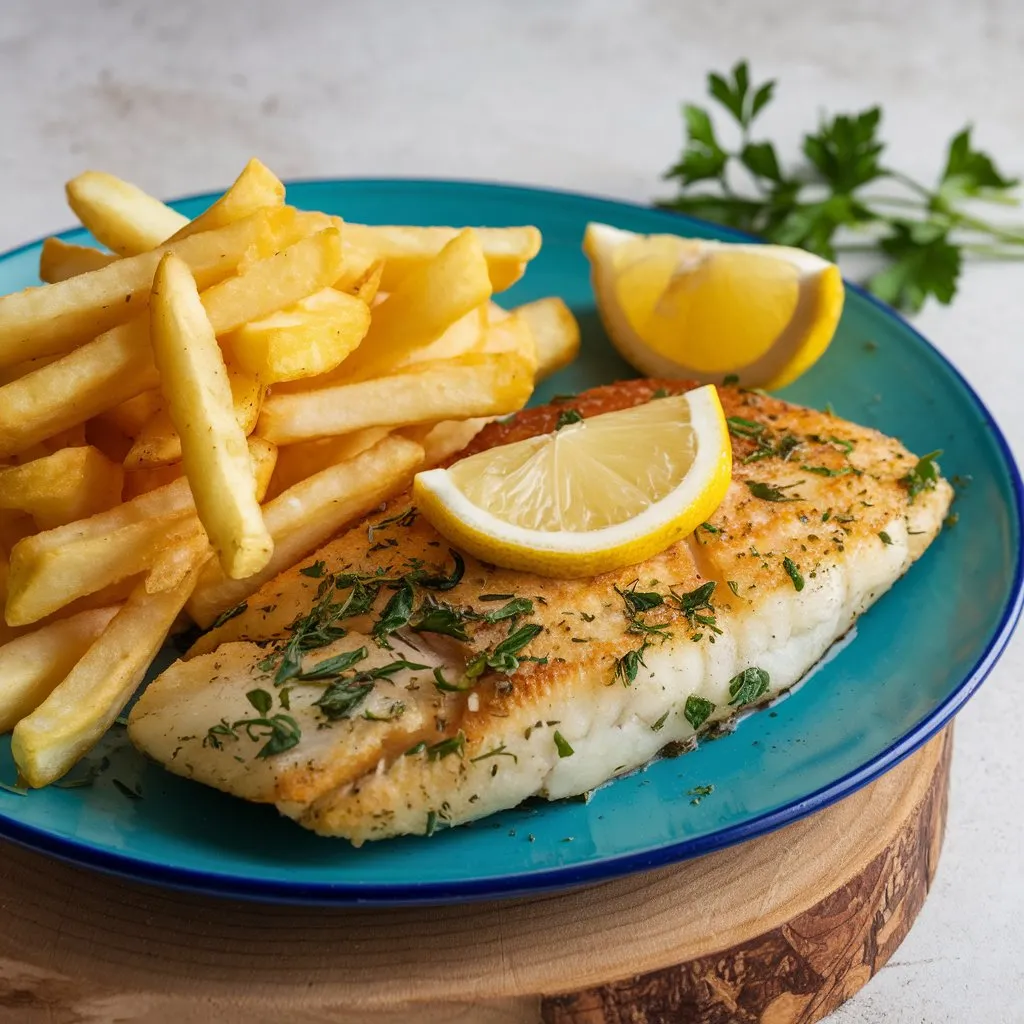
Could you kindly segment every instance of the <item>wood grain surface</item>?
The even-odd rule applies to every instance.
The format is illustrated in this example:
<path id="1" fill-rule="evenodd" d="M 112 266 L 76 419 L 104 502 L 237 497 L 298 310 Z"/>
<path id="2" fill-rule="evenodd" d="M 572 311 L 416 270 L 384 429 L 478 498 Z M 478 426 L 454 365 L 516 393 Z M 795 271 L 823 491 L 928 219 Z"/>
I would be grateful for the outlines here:
<path id="1" fill-rule="evenodd" d="M 243 1024 L 323 1022 L 521 1024 L 805 1024 L 819 1020 L 868 981 L 903 940 L 924 900 L 940 854 L 945 817 L 952 736 L 948 729 L 912 757 L 840 804 L 761 839 L 677 866 L 571 892 L 532 899 L 427 908 L 304 908 L 228 901 L 151 888 L 75 868 L 11 845 L 0 846 L 0 1021 L 30 1024 Z"/>

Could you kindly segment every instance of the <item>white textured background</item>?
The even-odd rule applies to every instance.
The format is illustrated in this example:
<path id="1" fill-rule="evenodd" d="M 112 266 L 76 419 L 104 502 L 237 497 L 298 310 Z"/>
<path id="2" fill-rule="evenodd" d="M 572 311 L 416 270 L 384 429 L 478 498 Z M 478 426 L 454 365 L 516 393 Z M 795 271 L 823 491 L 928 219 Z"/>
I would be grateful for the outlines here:
<path id="1" fill-rule="evenodd" d="M 108 169 L 166 197 L 227 186 L 250 155 L 258 155 L 281 176 L 407 175 L 493 178 L 596 192 L 643 202 L 666 191 L 658 178 L 680 149 L 679 100 L 703 97 L 703 74 L 748 56 L 758 77 L 778 76 L 781 84 L 763 127 L 789 151 L 820 109 L 853 110 L 882 101 L 892 164 L 925 179 L 937 172 L 947 138 L 967 120 L 977 122 L 976 140 L 1008 171 L 1024 174 L 1024 2 L 1020 0 L 819 0 L 695 0 L 455 2 L 294 0 L 283 2 L 0 0 L 0 249 L 69 225 L 62 182 L 85 167 Z M 1024 1021 L 1024 800 L 1018 750 L 1024 646 L 1018 639 L 958 723 L 949 834 L 936 885 L 910 937 L 876 979 L 832 1018 L 838 1024 L 1019 1024 Z M 1024 451 L 1023 268 L 1005 264 L 970 268 L 952 309 L 930 306 L 916 321 L 979 389 L 1019 452 Z"/>

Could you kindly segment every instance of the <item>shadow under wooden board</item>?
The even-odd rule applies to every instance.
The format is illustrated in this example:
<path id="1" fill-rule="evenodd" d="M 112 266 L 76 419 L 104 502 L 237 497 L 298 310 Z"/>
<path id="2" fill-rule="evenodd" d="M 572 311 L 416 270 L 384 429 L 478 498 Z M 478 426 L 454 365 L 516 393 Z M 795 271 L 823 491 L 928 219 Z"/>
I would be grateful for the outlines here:
<path id="1" fill-rule="evenodd" d="M 944 831 L 952 741 L 949 727 L 888 774 L 834 806 L 760 839 L 673 867 L 589 888 L 539 898 L 435 907 L 338 909 L 233 902 L 144 886 L 79 869 L 9 844 L 0 847 L 0 1021 L 22 1024 L 142 1024 L 305 1024 L 315 1022 L 537 1024 L 808 1024 L 821 1019 L 866 983 L 903 940 L 923 903 L 937 865 Z"/>

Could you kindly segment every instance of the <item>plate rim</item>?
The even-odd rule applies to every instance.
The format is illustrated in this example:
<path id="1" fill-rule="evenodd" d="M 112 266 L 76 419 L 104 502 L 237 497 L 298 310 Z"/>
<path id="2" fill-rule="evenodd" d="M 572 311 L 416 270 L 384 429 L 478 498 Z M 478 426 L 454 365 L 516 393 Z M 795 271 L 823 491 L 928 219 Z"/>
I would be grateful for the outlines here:
<path id="1" fill-rule="evenodd" d="M 175 890 L 229 898 L 298 905 L 396 906 L 517 897 L 570 889 L 674 864 L 762 836 L 838 802 L 893 768 L 944 728 L 984 682 L 1010 641 L 1024 610 L 1024 479 L 1007 439 L 984 401 L 954 363 L 902 315 L 857 284 L 844 278 L 844 286 L 908 332 L 939 361 L 978 409 L 993 439 L 1008 474 L 1018 534 L 1010 593 L 995 632 L 974 665 L 942 703 L 868 763 L 794 801 L 744 821 L 701 836 L 669 843 L 652 850 L 623 854 L 585 864 L 568 865 L 508 876 L 456 882 L 391 883 L 311 882 L 264 879 L 163 864 L 106 849 L 21 822 L 0 811 L 0 838 L 102 873 Z M 516 192 L 535 198 L 580 200 L 661 215 L 714 230 L 718 236 L 763 243 L 763 239 L 697 217 L 600 194 L 483 179 L 390 176 L 356 177 L 287 178 L 284 186 L 344 186 L 348 188 L 452 188 L 488 192 Z M 0 252 L 0 264 L 42 244 L 46 237 L 64 237 L 84 230 L 73 226 Z M 216 199 L 220 190 L 176 196 L 169 204 Z"/>

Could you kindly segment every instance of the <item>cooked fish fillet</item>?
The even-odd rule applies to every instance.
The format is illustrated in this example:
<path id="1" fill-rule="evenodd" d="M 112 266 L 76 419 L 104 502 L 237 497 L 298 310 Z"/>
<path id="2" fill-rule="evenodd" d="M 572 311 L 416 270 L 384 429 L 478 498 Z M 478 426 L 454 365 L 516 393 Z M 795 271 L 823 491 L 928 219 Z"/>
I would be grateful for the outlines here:
<path id="1" fill-rule="evenodd" d="M 150 685 L 132 712 L 128 732 L 136 745 L 172 771 L 251 800 L 270 803 L 305 827 L 356 843 L 456 824 L 514 806 L 533 794 L 555 799 L 581 793 L 651 760 L 665 745 L 691 742 L 697 734 L 790 688 L 927 547 L 940 529 L 953 493 L 944 479 L 910 487 L 917 461 L 898 441 L 834 417 L 755 394 L 722 388 L 722 402 L 734 430 L 734 475 L 727 496 L 709 524 L 644 564 L 590 579 L 554 580 L 489 566 L 457 553 L 410 507 L 408 494 L 268 584 L 241 609 Z M 586 416 L 635 405 L 686 386 L 660 381 L 637 381 L 596 389 L 566 403 L 530 410 L 481 432 L 470 452 L 551 430 L 560 411 L 573 406 Z"/>

